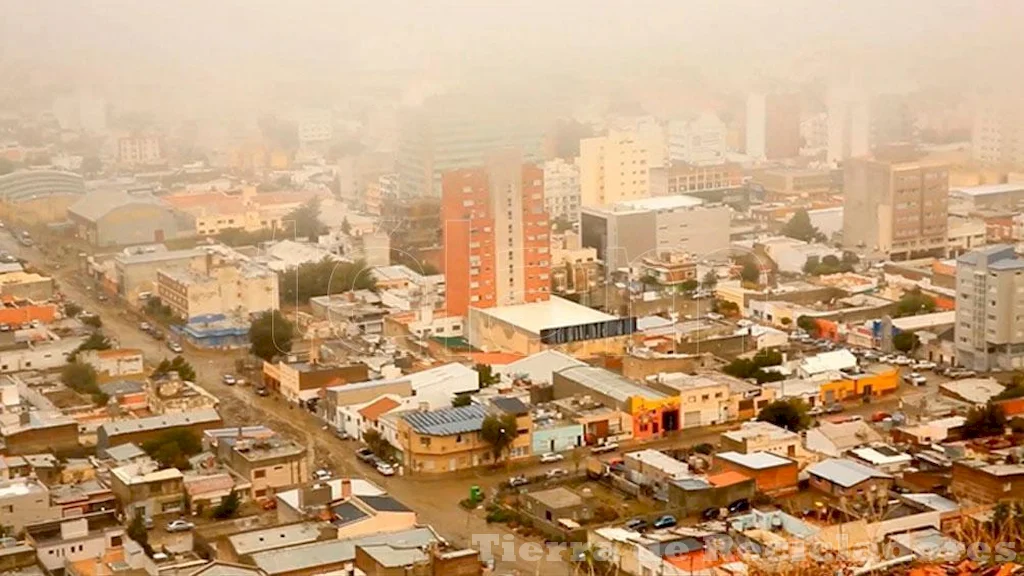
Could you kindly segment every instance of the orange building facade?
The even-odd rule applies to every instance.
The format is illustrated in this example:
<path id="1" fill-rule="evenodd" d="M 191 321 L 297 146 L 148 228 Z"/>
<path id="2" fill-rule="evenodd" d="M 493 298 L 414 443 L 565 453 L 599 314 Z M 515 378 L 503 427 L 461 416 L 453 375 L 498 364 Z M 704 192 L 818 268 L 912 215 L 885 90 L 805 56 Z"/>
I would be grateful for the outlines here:
<path id="1" fill-rule="evenodd" d="M 486 167 L 448 172 L 442 175 L 441 222 L 443 237 L 447 314 L 466 316 L 470 307 L 483 308 L 548 300 L 550 284 L 550 245 L 548 216 L 544 209 L 543 170 L 535 165 L 522 164 L 517 154 L 502 154 L 491 159 Z"/>

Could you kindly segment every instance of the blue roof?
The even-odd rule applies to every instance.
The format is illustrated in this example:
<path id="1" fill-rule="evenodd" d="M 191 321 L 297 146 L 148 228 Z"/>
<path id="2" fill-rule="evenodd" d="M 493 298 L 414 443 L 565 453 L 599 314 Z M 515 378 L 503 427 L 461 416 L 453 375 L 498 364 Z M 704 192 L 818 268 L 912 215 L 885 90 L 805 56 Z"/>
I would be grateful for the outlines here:
<path id="1" fill-rule="evenodd" d="M 440 436 L 445 436 L 481 430 L 483 420 L 488 414 L 487 408 L 479 405 L 470 405 L 470 406 L 447 408 L 439 410 L 426 412 L 418 412 L 409 414 L 403 417 L 415 431 L 423 435 Z"/>

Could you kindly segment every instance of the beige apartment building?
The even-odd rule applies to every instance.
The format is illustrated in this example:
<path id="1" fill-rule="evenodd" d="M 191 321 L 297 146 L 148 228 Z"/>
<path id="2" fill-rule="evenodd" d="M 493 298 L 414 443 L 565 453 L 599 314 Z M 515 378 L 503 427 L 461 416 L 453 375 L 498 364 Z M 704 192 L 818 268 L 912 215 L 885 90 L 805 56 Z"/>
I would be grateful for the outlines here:
<path id="1" fill-rule="evenodd" d="M 583 206 L 597 207 L 624 201 L 648 198 L 651 194 L 650 169 L 663 167 L 666 155 L 666 142 L 664 136 L 656 132 L 643 132 L 635 130 L 610 130 L 608 135 L 581 140 L 579 164 L 581 202 Z"/>
<path id="2" fill-rule="evenodd" d="M 846 161 L 844 167 L 844 202 L 843 243 L 848 248 L 864 248 L 895 260 L 904 260 L 925 256 L 943 256 L 946 248 L 948 221 L 948 167 L 943 164 L 935 164 L 914 158 L 906 153 L 893 153 L 887 157 L 853 158 Z"/>
<path id="3" fill-rule="evenodd" d="M 1017 311 L 1024 307 L 1024 258 L 1019 257 L 1011 245 L 994 245 L 962 255 L 957 259 L 955 344 L 958 364 L 977 371 L 1001 370 L 1013 370 L 1024 368 L 1024 322 Z"/>
<path id="4" fill-rule="evenodd" d="M 721 435 L 721 445 L 723 451 L 733 451 L 745 454 L 750 454 L 760 452 L 767 452 L 781 456 L 794 457 L 800 449 L 801 441 L 800 435 L 767 422 L 753 421 L 743 423 L 739 429 L 726 432 Z"/>
<path id="5" fill-rule="evenodd" d="M 273 496 L 279 489 L 292 487 L 309 481 L 309 473 L 306 448 L 295 443 L 276 437 L 266 439 L 241 439 L 229 438 L 221 439 L 218 445 L 219 457 L 240 476 L 252 484 L 250 498 L 259 499 Z"/>
<path id="6" fill-rule="evenodd" d="M 245 317 L 253 313 L 277 309 L 279 305 L 279 287 L 277 275 L 268 269 L 249 263 L 231 263 L 210 268 L 206 274 L 183 270 L 158 271 L 158 294 L 162 302 L 171 307 L 175 314 L 185 319 L 209 315 L 227 315 Z"/>

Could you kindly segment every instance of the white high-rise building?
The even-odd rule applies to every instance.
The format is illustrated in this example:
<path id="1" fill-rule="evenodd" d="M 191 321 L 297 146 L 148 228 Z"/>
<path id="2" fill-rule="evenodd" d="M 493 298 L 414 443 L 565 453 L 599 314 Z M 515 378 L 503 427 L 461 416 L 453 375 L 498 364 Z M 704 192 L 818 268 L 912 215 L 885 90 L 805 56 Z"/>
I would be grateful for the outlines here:
<path id="1" fill-rule="evenodd" d="M 674 162 L 684 162 L 688 164 L 705 164 L 722 162 L 728 152 L 727 140 L 728 130 L 726 126 L 714 112 L 705 112 L 695 117 L 687 120 L 673 121 L 669 123 L 668 136 L 669 142 L 668 147 L 670 160 Z"/>
<path id="2" fill-rule="evenodd" d="M 745 150 L 747 156 L 754 158 L 764 158 L 766 154 L 766 102 L 764 94 L 752 94 L 747 98 L 746 113 Z"/>
<path id="3" fill-rule="evenodd" d="M 333 117 L 330 110 L 312 109 L 301 111 L 298 116 L 297 127 L 298 137 L 300 144 L 313 144 L 323 142 L 328 142 L 333 139 Z"/>
<path id="4" fill-rule="evenodd" d="M 972 133 L 973 157 L 984 163 L 1024 166 L 1024 109 L 1021 105 L 1019 93 L 1014 91 L 1011 97 L 989 97 L 978 102 Z"/>
<path id="5" fill-rule="evenodd" d="M 1024 259 L 1017 256 L 1012 245 L 993 245 L 960 256 L 957 261 L 956 284 L 957 299 L 956 305 L 955 341 L 957 362 L 966 368 L 979 371 L 1000 370 L 1016 370 L 1024 368 L 1024 321 L 1017 312 L 1024 306 Z"/>
<path id="6" fill-rule="evenodd" d="M 579 164 L 581 193 L 581 205 L 586 206 L 601 206 L 622 201 L 648 198 L 651 194 L 650 169 L 665 166 L 666 144 L 662 133 L 649 130 L 611 130 L 607 135 L 581 140 Z"/>
<path id="7" fill-rule="evenodd" d="M 546 211 L 552 219 L 563 218 L 572 222 L 578 221 L 581 199 L 579 169 L 577 162 L 568 162 L 562 159 L 556 159 L 544 162 L 544 195 Z"/>

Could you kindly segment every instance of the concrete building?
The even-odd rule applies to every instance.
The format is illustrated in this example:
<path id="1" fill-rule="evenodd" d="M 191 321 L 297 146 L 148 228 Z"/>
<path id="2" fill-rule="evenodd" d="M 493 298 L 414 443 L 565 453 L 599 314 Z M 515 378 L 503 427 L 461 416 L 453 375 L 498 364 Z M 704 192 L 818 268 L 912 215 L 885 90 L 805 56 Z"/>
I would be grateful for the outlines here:
<path id="1" fill-rule="evenodd" d="M 730 209 L 722 205 L 706 204 L 701 200 L 685 194 L 619 203 L 605 208 L 582 208 L 581 229 L 583 247 L 596 248 L 598 257 L 609 271 L 635 265 L 642 257 L 655 257 L 665 251 L 679 251 L 688 253 L 699 259 L 721 260 L 728 257 Z"/>
<path id="2" fill-rule="evenodd" d="M 52 278 L 35 273 L 19 271 L 0 274 L 0 295 L 12 298 L 43 302 L 51 299 L 54 292 L 54 283 Z"/>
<path id="3" fill-rule="evenodd" d="M 470 307 L 486 308 L 548 300 L 550 284 L 550 229 L 548 216 L 544 209 L 544 190 L 543 171 L 535 165 L 523 164 L 515 152 L 491 155 L 485 168 L 461 170 L 444 174 L 442 178 L 442 217 L 447 315 L 464 316 Z"/>
<path id="4" fill-rule="evenodd" d="M 117 142 L 118 160 L 121 164 L 132 165 L 143 165 L 160 163 L 163 158 L 161 142 L 159 137 L 155 135 L 136 134 L 119 138 Z"/>
<path id="5" fill-rule="evenodd" d="M 581 195 L 579 169 L 578 163 L 568 162 L 562 159 L 555 159 L 545 162 L 543 166 L 544 198 L 545 209 L 552 220 L 561 218 L 576 223 L 579 219 L 579 211 L 581 203 Z"/>
<path id="6" fill-rule="evenodd" d="M 972 134 L 972 149 L 974 158 L 984 163 L 1017 166 L 1024 166 L 1024 114 L 1019 105 L 1019 100 L 1014 96 L 1015 90 L 1011 90 L 1005 94 L 995 95 L 981 99 L 975 110 L 975 116 Z"/>
<path id="7" fill-rule="evenodd" d="M 728 129 L 724 122 L 713 112 L 707 111 L 688 119 L 671 121 L 668 125 L 668 153 L 671 163 L 681 162 L 689 164 L 710 164 L 722 162 L 729 151 L 727 143 Z"/>
<path id="8" fill-rule="evenodd" d="M 624 201 L 645 199 L 651 196 L 650 169 L 664 166 L 666 155 L 665 139 L 660 131 L 620 130 L 613 129 L 606 135 L 581 140 L 579 163 L 582 207 L 598 207 Z"/>
<path id="9" fill-rule="evenodd" d="M 485 407 L 478 405 L 463 406 L 426 412 L 415 412 L 402 416 L 398 423 L 400 446 L 404 465 L 409 472 L 422 473 L 440 473 L 475 467 L 492 461 L 490 445 L 481 438 L 480 432 L 483 421 L 489 412 Z"/>
<path id="10" fill-rule="evenodd" d="M 125 536 L 125 527 L 118 521 L 115 510 L 111 510 L 78 518 L 66 518 L 33 525 L 27 528 L 25 540 L 35 547 L 40 564 L 51 573 L 60 573 L 70 564 L 89 559 L 105 558 L 110 551 L 121 550 Z"/>
<path id="11" fill-rule="evenodd" d="M 851 421 L 837 424 L 825 421 L 820 423 L 820 426 L 808 430 L 805 437 L 805 446 L 808 450 L 834 458 L 838 458 L 850 450 L 882 441 L 882 437 L 863 421 Z"/>
<path id="12" fill-rule="evenodd" d="M 39 479 L 26 477 L 0 481 L 0 525 L 8 529 L 12 533 L 17 534 L 27 525 L 53 520 L 60 517 L 61 509 L 51 507 L 49 490 Z"/>
<path id="13" fill-rule="evenodd" d="M 752 421 L 743 423 L 738 430 L 729 431 L 722 434 L 720 439 L 723 450 L 748 454 L 756 452 L 764 452 L 792 458 L 796 456 L 801 443 L 800 435 L 767 422 Z"/>
<path id="14" fill-rule="evenodd" d="M 0 215 L 7 221 L 19 220 L 33 222 L 59 222 L 66 218 L 67 208 L 79 200 L 87 192 L 82 176 L 75 173 L 55 170 L 18 170 L 7 174 L 0 176 Z"/>
<path id="15" fill-rule="evenodd" d="M 163 303 L 169 306 L 175 315 L 190 321 L 198 317 L 225 315 L 246 318 L 253 314 L 279 309 L 279 276 L 267 268 L 248 262 L 226 262 L 211 267 L 201 274 L 188 270 L 159 270 L 157 276 L 157 294 Z"/>
<path id="16" fill-rule="evenodd" d="M 919 162 L 906 156 L 901 160 L 894 156 L 890 159 L 872 158 L 854 158 L 844 162 L 844 210 L 843 245 L 852 249 L 865 249 L 873 253 L 880 253 L 894 260 L 905 260 L 925 255 L 943 256 L 947 241 L 948 168 L 944 165 Z"/>
<path id="17" fill-rule="evenodd" d="M 486 165 L 486 158 L 497 150 L 513 148 L 519 150 L 525 163 L 534 163 L 543 160 L 542 144 L 545 127 L 537 121 L 536 109 L 524 102 L 510 102 L 506 95 L 445 95 L 430 98 L 420 107 L 403 111 L 400 115 L 397 166 L 399 177 L 398 191 L 403 198 L 420 197 L 441 197 L 443 173 L 465 169 L 473 169 Z"/>
<path id="18" fill-rule="evenodd" d="M 140 511 L 144 517 L 152 518 L 158 515 L 179 513 L 182 509 L 184 486 L 183 473 L 176 468 L 158 470 L 156 463 L 150 460 L 145 460 L 113 468 L 110 472 L 111 488 L 125 512 L 126 517 L 130 518 Z"/>
<path id="19" fill-rule="evenodd" d="M 193 217 L 170 208 L 148 193 L 139 193 L 120 190 L 103 190 L 89 193 L 68 208 L 67 216 L 75 227 L 78 236 L 96 247 L 107 247 L 161 242 L 193 236 L 196 230 Z"/>
<path id="20" fill-rule="evenodd" d="M 333 126 L 333 117 L 331 111 L 326 109 L 306 109 L 298 113 L 297 118 L 297 136 L 300 144 L 304 145 L 317 144 L 331 141 L 334 133 Z"/>
<path id="21" fill-rule="evenodd" d="M 797 491 L 798 477 L 798 466 L 796 461 L 772 453 L 764 452 L 743 453 L 733 452 L 722 452 L 716 454 L 714 458 L 716 468 L 726 471 L 734 471 L 754 479 L 757 489 L 761 492 L 771 495 L 777 496 Z"/>
<path id="22" fill-rule="evenodd" d="M 1018 369 L 1024 367 L 1024 325 L 1016 312 L 1023 304 L 1020 293 L 1024 288 L 1024 259 L 1016 255 L 1012 246 L 996 245 L 961 255 L 957 261 L 955 344 L 958 364 L 977 371 Z"/>
<path id="23" fill-rule="evenodd" d="M 799 156 L 800 144 L 800 100 L 798 94 L 752 94 L 748 97 L 746 110 L 745 153 L 752 158 L 774 160 Z"/>
<path id="24" fill-rule="evenodd" d="M 156 295 L 157 289 L 158 271 L 163 270 L 168 272 L 193 270 L 200 271 L 206 267 L 207 253 L 200 249 L 175 250 L 170 251 L 153 247 L 151 251 L 127 251 L 114 256 L 114 281 L 116 285 L 117 294 L 133 305 L 140 304 L 139 294 Z"/>
<path id="25" fill-rule="evenodd" d="M 851 497 L 858 496 L 870 498 L 887 498 L 888 490 L 893 484 L 892 476 L 871 467 L 849 460 L 837 458 L 831 458 L 811 465 L 806 470 L 810 477 L 810 487 L 836 497 Z"/>
<path id="26" fill-rule="evenodd" d="M 247 482 L 251 484 L 250 498 L 257 499 L 271 497 L 283 488 L 289 488 L 309 481 L 307 448 L 293 442 L 277 437 L 266 439 L 242 439 L 226 437 L 219 439 L 217 446 L 219 458 Z"/>
<path id="27" fill-rule="evenodd" d="M 772 201 L 792 202 L 797 199 L 811 199 L 824 197 L 836 192 L 838 188 L 836 178 L 831 170 L 827 169 L 795 168 L 775 168 L 760 172 L 754 176 L 753 180 L 764 188 L 766 199 Z"/>
<path id="28" fill-rule="evenodd" d="M 91 365 L 96 370 L 98 378 L 101 382 L 114 379 L 122 379 L 141 376 L 145 374 L 144 357 L 142 351 L 138 349 L 121 348 L 123 349 L 99 350 L 87 350 L 80 353 L 77 357 L 80 361 Z"/>
<path id="29" fill-rule="evenodd" d="M 320 363 L 316 360 L 308 361 L 287 362 L 281 361 L 276 363 L 264 362 L 262 376 L 264 385 L 280 394 L 286 399 L 293 402 L 303 401 L 320 396 L 322 388 L 349 383 L 365 382 L 369 376 L 368 367 L 364 364 L 334 365 Z"/>
<path id="30" fill-rule="evenodd" d="M 747 199 L 749 194 L 745 186 L 745 179 L 742 167 L 738 164 L 730 162 L 707 164 L 691 164 L 680 162 L 672 162 L 671 165 L 661 168 L 652 168 L 651 173 L 652 185 L 651 196 L 664 196 L 687 195 L 699 198 L 708 202 L 719 202 L 728 203 L 741 202 Z"/>
<path id="31" fill-rule="evenodd" d="M 102 450 L 125 443 L 133 443 L 139 445 L 169 431 L 188 430 L 198 435 L 206 430 L 219 427 L 223 424 L 220 416 L 216 410 L 209 409 L 182 413 L 173 413 L 131 420 L 121 420 L 102 424 L 97 431 L 97 449 Z"/>
<path id="32" fill-rule="evenodd" d="M 1017 464 L 988 464 L 973 459 L 953 462 L 950 492 L 964 505 L 988 506 L 1003 502 L 1017 501 L 1024 497 L 1024 466 Z"/>

